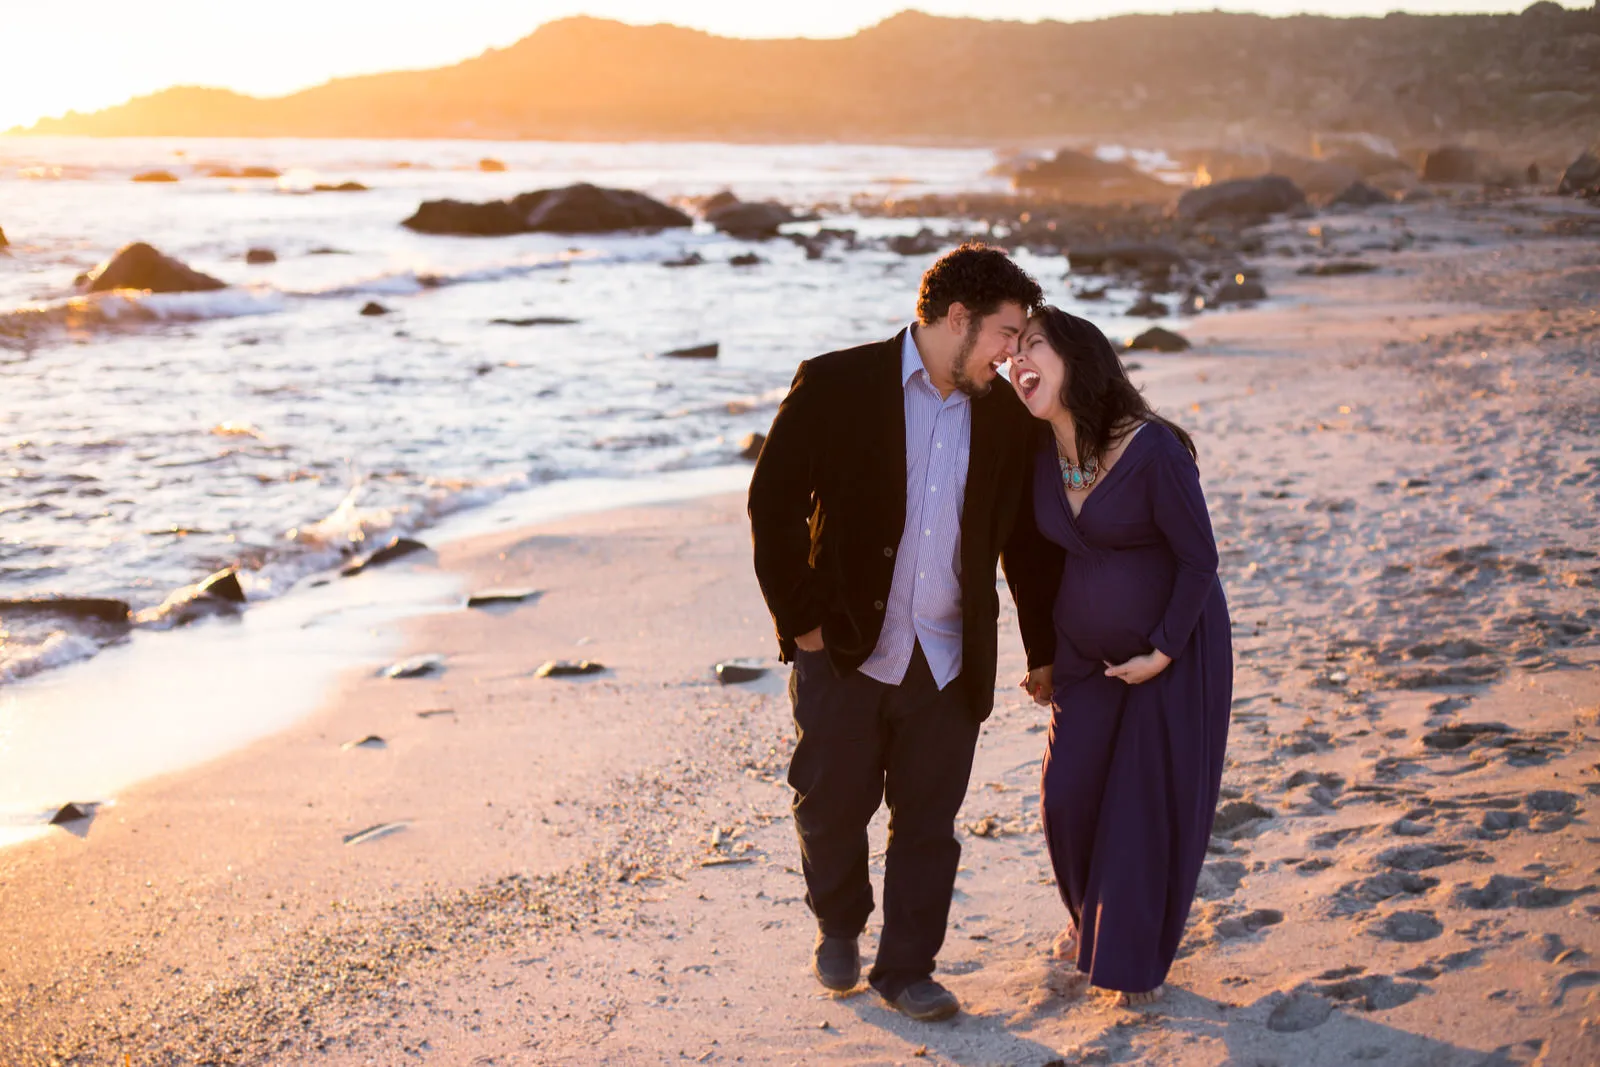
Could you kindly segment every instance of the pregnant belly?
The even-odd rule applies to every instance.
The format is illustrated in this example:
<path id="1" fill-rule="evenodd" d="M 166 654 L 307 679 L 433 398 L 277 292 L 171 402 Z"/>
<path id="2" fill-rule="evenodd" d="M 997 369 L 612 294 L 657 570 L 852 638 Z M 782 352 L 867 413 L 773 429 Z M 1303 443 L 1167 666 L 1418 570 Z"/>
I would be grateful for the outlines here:
<path id="1" fill-rule="evenodd" d="M 1093 662 L 1105 660 L 1116 664 L 1151 651 L 1149 637 L 1163 617 L 1169 601 L 1175 575 L 1175 563 L 1163 548 L 1156 547 L 1109 552 L 1094 560 L 1068 559 L 1054 613 L 1059 636 L 1069 642 L 1080 656 Z"/>

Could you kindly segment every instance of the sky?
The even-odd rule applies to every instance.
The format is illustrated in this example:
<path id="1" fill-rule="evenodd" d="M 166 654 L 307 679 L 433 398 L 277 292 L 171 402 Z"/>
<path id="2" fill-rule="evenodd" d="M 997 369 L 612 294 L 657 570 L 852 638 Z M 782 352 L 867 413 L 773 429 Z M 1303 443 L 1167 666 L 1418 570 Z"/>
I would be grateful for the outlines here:
<path id="1" fill-rule="evenodd" d="M 546 21 L 581 13 L 635 23 L 670 22 L 739 37 L 844 37 L 910 6 L 934 14 L 1025 20 L 1082 20 L 1130 12 L 1225 9 L 1284 15 L 1307 11 L 1339 15 L 1379 15 L 1396 8 L 1419 13 L 1519 10 L 1527 4 L 1513 0 L 849 0 L 804 0 L 794 4 L 755 0 L 451 0 L 278 0 L 249 4 L 228 0 L 76 0 L 68 6 L 27 0 L 0 0 L 4 57 L 0 64 L 0 131 L 72 110 L 91 111 L 178 84 L 219 86 L 255 95 L 281 95 L 343 75 L 447 65 L 517 41 Z M 1565 7 L 1588 7 L 1590 0 L 1563 0 Z"/>

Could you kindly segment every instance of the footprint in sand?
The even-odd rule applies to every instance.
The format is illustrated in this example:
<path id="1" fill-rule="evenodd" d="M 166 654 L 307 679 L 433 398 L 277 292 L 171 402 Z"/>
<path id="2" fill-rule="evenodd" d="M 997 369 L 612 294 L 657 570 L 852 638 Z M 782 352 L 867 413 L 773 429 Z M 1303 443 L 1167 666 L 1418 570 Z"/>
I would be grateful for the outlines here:
<path id="1" fill-rule="evenodd" d="M 1333 915 L 1351 915 L 1367 911 L 1380 902 L 1402 896 L 1420 896 L 1441 883 L 1438 878 L 1413 872 L 1388 871 L 1340 887 L 1333 895 L 1331 911 Z"/>
<path id="2" fill-rule="evenodd" d="M 1369 928 L 1369 932 L 1382 939 L 1406 943 L 1412 943 L 1430 940 L 1443 934 L 1443 926 L 1431 912 L 1415 911 L 1397 911 L 1383 918 Z"/>
<path id="3" fill-rule="evenodd" d="M 1206 863 L 1202 870 L 1196 892 L 1198 898 L 1206 900 L 1219 900 L 1228 898 L 1235 892 L 1248 872 L 1248 868 L 1242 862 L 1231 860 L 1224 860 Z"/>
<path id="4" fill-rule="evenodd" d="M 1582 970 L 1567 973 L 1556 983 L 1556 987 L 1552 997 L 1553 1006 L 1561 1006 L 1569 992 L 1574 989 L 1597 985 L 1600 985 L 1600 971 L 1594 970 Z"/>
<path id="5" fill-rule="evenodd" d="M 1315 987 L 1317 992 L 1338 1002 L 1348 1004 L 1366 1012 L 1385 1010 L 1407 1004 L 1428 988 L 1418 982 L 1399 982 L 1387 975 L 1376 974 L 1345 978 Z"/>
<path id="6" fill-rule="evenodd" d="M 1487 862 L 1492 858 L 1480 850 L 1471 849 L 1464 845 L 1446 844 L 1428 844 L 1392 848 L 1379 853 L 1377 860 L 1381 864 L 1392 869 L 1407 871 L 1420 871 L 1464 860 Z"/>
<path id="7" fill-rule="evenodd" d="M 1514 906 L 1527 909 L 1547 908 L 1563 906 L 1580 896 L 1594 892 L 1597 887 L 1589 886 L 1568 890 L 1540 884 L 1531 879 L 1495 874 L 1482 887 L 1474 887 L 1469 884 L 1457 885 L 1453 898 L 1457 905 L 1474 910 L 1490 910 Z"/>
<path id="8" fill-rule="evenodd" d="M 1284 917 L 1282 912 L 1275 909 L 1255 909 L 1241 915 L 1222 920 L 1216 924 L 1215 931 L 1218 940 L 1229 940 L 1250 936 L 1267 927 L 1281 923 Z"/>

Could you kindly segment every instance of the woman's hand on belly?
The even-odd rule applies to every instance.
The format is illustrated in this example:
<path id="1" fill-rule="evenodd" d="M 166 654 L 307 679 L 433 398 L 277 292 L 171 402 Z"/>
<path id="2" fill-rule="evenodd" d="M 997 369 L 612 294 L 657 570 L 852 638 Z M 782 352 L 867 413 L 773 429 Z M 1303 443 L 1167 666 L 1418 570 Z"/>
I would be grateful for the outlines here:
<path id="1" fill-rule="evenodd" d="M 1106 676 L 1120 679 L 1131 685 L 1138 685 L 1155 678 L 1171 664 L 1172 659 L 1158 649 L 1144 655 L 1134 657 L 1119 665 L 1106 661 Z"/>

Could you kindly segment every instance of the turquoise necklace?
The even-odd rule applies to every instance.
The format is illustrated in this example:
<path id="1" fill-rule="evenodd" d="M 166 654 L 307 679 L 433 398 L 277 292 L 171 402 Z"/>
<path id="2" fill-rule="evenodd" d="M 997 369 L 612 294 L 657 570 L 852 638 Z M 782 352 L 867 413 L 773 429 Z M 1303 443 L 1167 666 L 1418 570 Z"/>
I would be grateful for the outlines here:
<path id="1" fill-rule="evenodd" d="M 1069 491 L 1078 491 L 1085 490 L 1093 486 L 1100 472 L 1100 464 L 1092 459 L 1081 465 L 1073 462 L 1058 453 L 1058 460 L 1064 484 Z"/>

